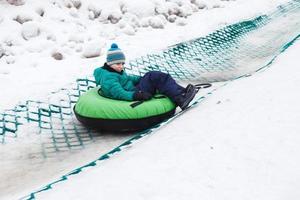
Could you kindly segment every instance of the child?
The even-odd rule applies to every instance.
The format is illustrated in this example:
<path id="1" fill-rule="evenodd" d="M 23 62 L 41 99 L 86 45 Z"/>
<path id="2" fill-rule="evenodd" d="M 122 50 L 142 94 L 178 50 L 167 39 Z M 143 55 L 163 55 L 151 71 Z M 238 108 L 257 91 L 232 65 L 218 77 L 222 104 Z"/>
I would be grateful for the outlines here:
<path id="1" fill-rule="evenodd" d="M 113 43 L 108 51 L 107 56 L 107 62 L 103 65 L 105 66 L 95 69 L 94 74 L 95 79 L 97 85 L 101 85 L 102 94 L 106 97 L 114 99 L 132 101 L 142 101 L 151 99 L 154 94 L 158 92 L 167 96 L 178 106 L 183 110 L 187 108 L 188 105 L 192 100 L 195 96 L 196 92 L 196 88 L 194 85 L 190 84 L 185 88 L 177 84 L 175 80 L 168 74 L 162 72 L 156 71 L 152 71 L 148 72 L 142 77 L 134 75 L 127 75 L 124 70 L 123 66 L 125 62 L 125 56 L 117 44 Z"/>

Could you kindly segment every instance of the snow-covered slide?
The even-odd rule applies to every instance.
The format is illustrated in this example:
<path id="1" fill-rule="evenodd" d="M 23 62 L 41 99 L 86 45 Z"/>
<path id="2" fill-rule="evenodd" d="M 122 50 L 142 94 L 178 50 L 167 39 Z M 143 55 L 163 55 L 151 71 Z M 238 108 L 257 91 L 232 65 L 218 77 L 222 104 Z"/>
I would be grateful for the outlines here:
<path id="1" fill-rule="evenodd" d="M 7 193 L 22 190 L 26 191 L 30 188 L 39 188 L 41 184 L 63 174 L 67 174 L 61 178 L 34 192 L 24 198 L 34 198 L 35 194 L 41 191 L 50 189 L 52 185 L 60 181 L 66 180 L 68 176 L 78 173 L 86 167 L 96 165 L 99 160 L 107 159 L 111 154 L 121 151 L 123 147 L 151 132 L 156 129 L 150 129 L 145 132 L 126 135 L 99 133 L 81 126 L 75 119 L 72 110 L 74 104 L 80 94 L 89 88 L 95 86 L 92 80 L 85 78 L 77 81 L 72 88 L 64 88 L 51 94 L 47 102 L 33 101 L 28 101 L 0 114 L 0 139 L 3 144 L 0 151 L 1 155 L 2 172 L 10 181 L 0 184 L 0 190 L 5 187 Z M 178 44 L 160 52 L 144 56 L 131 61 L 127 67 L 128 72 L 135 74 L 143 74 L 150 70 L 159 70 L 169 73 L 178 80 L 184 82 L 188 81 L 196 83 L 203 82 L 213 82 L 214 87 L 209 90 L 203 90 L 203 93 L 199 93 L 193 105 L 195 105 L 222 84 L 217 82 L 233 80 L 252 74 L 267 66 L 284 50 L 299 37 L 300 29 L 300 1 L 293 1 L 285 5 L 280 6 L 277 10 L 267 15 L 260 16 L 250 20 L 231 25 L 210 34 L 206 37 Z M 11 153 L 17 147 L 22 151 Z M 282 30 L 282 23 L 287 28 Z M 165 124 L 175 118 L 170 118 Z M 17 167 L 11 169 L 12 164 Z M 90 161 L 98 157 L 98 160 Z"/>

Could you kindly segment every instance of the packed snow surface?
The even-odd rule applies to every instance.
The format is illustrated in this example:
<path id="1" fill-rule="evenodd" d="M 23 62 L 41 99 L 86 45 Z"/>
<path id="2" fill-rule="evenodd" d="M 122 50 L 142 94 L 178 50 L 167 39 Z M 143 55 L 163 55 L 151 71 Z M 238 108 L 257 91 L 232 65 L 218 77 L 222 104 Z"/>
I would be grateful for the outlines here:
<path id="1" fill-rule="evenodd" d="M 299 145 L 300 140 L 299 131 L 300 108 L 298 104 L 300 73 L 297 62 L 300 49 L 300 42 L 283 54 L 270 68 L 251 77 L 237 80 L 220 89 L 202 103 L 154 134 L 136 143 L 129 149 L 105 162 L 101 163 L 97 166 L 86 170 L 77 176 L 71 177 L 68 181 L 58 184 L 50 191 L 37 196 L 43 199 L 92 199 L 96 198 L 113 199 L 123 198 L 138 199 L 222 199 L 257 199 L 261 200 L 270 199 L 274 200 L 289 199 L 295 200 L 300 198 Z M 89 186 L 82 188 L 83 184 Z"/>

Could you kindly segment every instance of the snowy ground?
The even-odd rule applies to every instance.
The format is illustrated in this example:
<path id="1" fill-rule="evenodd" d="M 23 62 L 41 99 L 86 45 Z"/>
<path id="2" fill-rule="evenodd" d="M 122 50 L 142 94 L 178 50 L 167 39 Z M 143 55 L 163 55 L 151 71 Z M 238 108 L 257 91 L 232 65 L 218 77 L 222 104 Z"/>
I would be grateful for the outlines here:
<path id="1" fill-rule="evenodd" d="M 299 112 L 297 88 L 299 73 L 297 69 L 296 57 L 300 50 L 300 45 L 296 44 L 281 56 L 271 68 L 252 77 L 236 81 L 218 91 L 204 102 L 161 130 L 136 144 L 130 149 L 95 168 L 84 172 L 68 181 L 41 195 L 42 199 L 93 199 L 102 197 L 106 199 L 124 198 L 139 199 L 224 199 L 299 199 L 300 195 L 296 190 L 300 174 L 297 168 L 300 162 L 297 156 L 299 137 Z M 4 0 L 0 0 L 0 111 L 28 99 L 43 99 L 51 92 L 74 81 L 76 78 L 90 75 L 95 67 L 104 63 L 106 49 L 112 41 L 117 42 L 129 59 L 160 49 L 176 43 L 205 35 L 214 30 L 236 21 L 249 18 L 273 9 L 286 0 L 266 1 L 247 1 L 243 0 L 229 1 L 187 1 L 181 0 L 166 2 L 162 0 L 124 1 L 120 3 L 113 1 L 82 1 L 79 8 L 79 1 L 39 1 L 27 0 L 24 5 L 16 7 L 8 4 Z M 15 165 L 11 164 L 11 173 L 5 176 L 15 177 L 1 183 L 0 199 L 16 199 L 64 174 L 63 168 L 59 174 L 53 174 L 37 182 L 26 183 L 17 178 L 22 176 L 13 173 L 27 174 L 25 170 L 16 169 Z M 7 144 L 1 147 L 0 161 L 10 161 L 7 155 L 20 154 L 29 147 L 14 145 L 12 150 Z M 95 159 L 104 151 L 95 152 L 95 148 L 90 148 L 87 152 L 93 153 Z M 78 165 L 88 162 L 69 159 L 68 162 Z M 53 167 L 62 159 L 58 159 L 48 166 L 44 165 L 45 169 Z M 21 129 L 17 134 L 26 135 L 29 130 Z M 105 148 L 114 147 L 119 141 L 113 141 Z M 55 53 L 60 53 L 62 58 L 57 54 L 56 60 L 51 56 Z M 12 193 L 3 195 L 5 190 Z"/>
<path id="2" fill-rule="evenodd" d="M 137 143 L 129 149 L 94 168 L 89 169 L 79 175 L 57 185 L 51 190 L 38 196 L 42 199 L 101 199 L 205 199 L 233 199 L 280 200 L 285 199 L 296 200 L 300 198 L 299 144 L 300 140 L 299 131 L 300 107 L 298 102 L 300 74 L 297 61 L 300 49 L 300 42 L 280 56 L 270 68 L 253 76 L 235 81 L 220 89 L 202 103 L 161 130 Z M 84 184 L 89 186 L 83 188 Z"/>

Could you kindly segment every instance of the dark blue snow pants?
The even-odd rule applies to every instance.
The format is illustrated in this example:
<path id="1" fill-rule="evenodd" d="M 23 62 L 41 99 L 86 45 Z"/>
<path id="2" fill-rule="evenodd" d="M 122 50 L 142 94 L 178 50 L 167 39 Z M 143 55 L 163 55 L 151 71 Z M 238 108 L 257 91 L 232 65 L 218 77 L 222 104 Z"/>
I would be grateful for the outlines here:
<path id="1" fill-rule="evenodd" d="M 158 71 L 150 71 L 152 72 L 147 72 L 140 80 L 138 84 L 136 85 L 136 89 L 142 91 L 150 93 L 154 95 L 154 94 L 158 92 L 167 96 L 172 100 L 174 101 L 176 96 L 177 96 L 183 93 L 185 88 L 177 84 L 175 80 L 171 77 L 171 75 Z"/>

